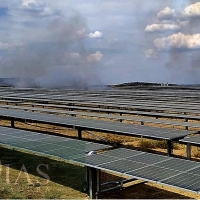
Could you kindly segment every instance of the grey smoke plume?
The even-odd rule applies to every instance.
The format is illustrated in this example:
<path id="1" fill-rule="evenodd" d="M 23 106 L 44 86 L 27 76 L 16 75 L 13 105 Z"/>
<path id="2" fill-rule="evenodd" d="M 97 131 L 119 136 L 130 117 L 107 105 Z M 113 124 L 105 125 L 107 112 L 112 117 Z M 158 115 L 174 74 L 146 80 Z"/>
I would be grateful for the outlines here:
<path id="1" fill-rule="evenodd" d="M 24 40 L 21 45 L 16 45 L 6 51 L 4 51 L 0 61 L 0 70 L 2 74 L 8 77 L 18 77 L 21 79 L 14 85 L 25 87 L 31 87 L 35 86 L 40 87 L 54 88 L 69 87 L 88 87 L 95 84 L 100 84 L 100 78 L 98 77 L 97 68 L 98 62 L 103 57 L 95 59 L 96 52 L 90 52 L 86 49 L 84 40 L 85 40 L 87 29 L 87 25 L 83 17 L 78 14 L 68 19 L 60 17 L 50 22 L 46 27 L 45 34 L 38 36 L 38 42 L 32 42 Z M 88 56 L 93 58 L 92 62 L 88 62 Z"/>

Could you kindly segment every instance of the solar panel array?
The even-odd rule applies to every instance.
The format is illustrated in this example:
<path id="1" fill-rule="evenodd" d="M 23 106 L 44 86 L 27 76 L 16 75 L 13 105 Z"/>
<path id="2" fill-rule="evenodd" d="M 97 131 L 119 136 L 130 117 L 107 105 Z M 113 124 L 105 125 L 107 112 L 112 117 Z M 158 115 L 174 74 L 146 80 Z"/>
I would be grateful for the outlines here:
<path id="1" fill-rule="evenodd" d="M 0 144 L 7 146 L 26 150 L 37 153 L 51 156 L 69 160 L 73 158 L 78 157 L 85 156 L 85 154 L 91 151 L 94 151 L 109 148 L 112 146 L 96 143 L 90 142 L 62 137 L 49 135 L 36 132 L 26 131 L 17 129 L 13 129 L 5 127 L 0 127 Z"/>
<path id="2" fill-rule="evenodd" d="M 159 155 L 133 150 L 122 148 L 111 150 L 101 153 L 89 155 L 86 152 L 108 148 L 111 146 L 89 142 L 49 135 L 27 131 L 8 128 L 6 127 L 0 127 L 0 143 L 6 146 L 17 148 L 53 157 L 58 158 L 103 170 L 111 171 L 123 175 L 127 175 L 134 178 L 155 182 L 185 189 L 196 192 L 200 192 L 200 163 L 191 161 Z"/>
<path id="3" fill-rule="evenodd" d="M 185 189 L 191 191 L 200 192 L 200 163 L 181 159 L 121 148 L 105 152 L 92 155 L 88 155 L 86 152 L 108 148 L 111 146 L 66 138 L 63 138 L 55 136 L 36 133 L 2 127 L 0 127 L 0 143 L 4 145 L 59 158 L 81 164 L 108 171 L 115 172 L 122 175 L 127 175 L 131 177 L 163 184 Z M 31 102 L 36 105 L 35 102 L 44 103 L 49 102 L 55 104 L 71 104 L 62 109 L 92 110 L 96 112 L 106 112 L 134 114 L 139 115 L 157 117 L 164 117 L 200 120 L 199 109 L 200 92 L 197 90 L 191 90 L 187 88 L 184 90 L 179 89 L 174 92 L 174 89 L 164 90 L 102 90 L 98 91 L 92 90 L 88 91 L 84 90 L 54 90 L 30 89 L 0 88 L 0 93 L 1 103 L 5 98 L 5 102 L 9 103 L 21 101 L 26 101 Z M 110 132 L 133 136 L 138 136 L 157 139 L 174 140 L 180 139 L 194 132 L 164 128 L 147 127 L 130 124 L 125 124 L 114 122 L 109 122 L 87 119 L 62 116 L 49 114 L 26 112 L 15 110 L 0 109 L 0 116 L 4 117 L 27 120 L 31 120 L 38 122 L 61 125 L 89 130 Z M 200 136 L 192 137 L 187 137 L 181 140 L 182 142 L 196 144 L 200 144 Z M 186 122 L 177 122 L 180 124 L 186 125 Z M 38 108 L 39 112 L 43 110 Z M 97 108 L 101 106 L 105 108 Z"/>
<path id="4" fill-rule="evenodd" d="M 122 148 L 117 148 L 119 149 L 110 150 L 104 153 L 93 155 L 86 155 L 85 157 L 75 158 L 73 159 L 78 163 L 83 164 L 89 166 L 99 169 L 108 171 L 115 172 L 121 175 L 127 175 L 133 178 L 159 183 L 166 185 L 172 186 L 195 192 L 200 192 L 200 163 L 176 158 L 153 154 L 145 152 L 138 151 Z"/>
<path id="5" fill-rule="evenodd" d="M 180 126 L 191 127 L 200 128 L 200 124 L 199 123 L 189 122 L 176 121 L 168 120 L 164 120 L 148 118 L 144 118 L 127 116 L 122 116 L 103 114 L 88 112 L 69 111 L 65 110 L 48 109 L 31 107 L 18 106 L 4 105 L 0 105 L 1 108 L 17 109 L 24 110 L 29 110 L 34 111 L 45 112 L 55 114 L 53 113 L 60 114 L 66 114 L 74 116 L 74 115 L 83 116 L 96 117 L 100 118 L 115 119 L 120 121 L 124 120 L 131 121 L 144 122 L 148 122 L 158 124 L 166 124 L 176 126 Z M 200 119 L 200 117 L 199 116 L 195 116 L 187 115 L 188 116 L 183 115 L 179 115 L 177 116 L 184 119 L 189 118 L 196 119 Z M 142 112 L 138 111 L 132 111 L 131 112 L 132 113 L 136 113 L 140 114 Z M 166 117 L 169 115 L 163 114 L 161 116 Z M 97 109 L 101 111 L 106 110 L 104 109 Z M 156 113 L 157 117 L 159 115 L 160 117 L 160 112 L 159 114 Z M 124 110 L 120 110 L 119 112 L 122 113 L 123 111 Z M 155 114 L 151 112 L 149 115 Z M 94 108 L 88 108 L 92 110 Z M 44 105 L 45 104 L 38 104 L 40 105 Z M 126 111 L 124 112 L 129 112 L 131 111 Z M 47 106 L 49 107 L 49 105 L 45 105 Z"/>
<path id="6" fill-rule="evenodd" d="M 140 136 L 152 138 L 157 139 L 172 140 L 176 139 L 180 139 L 186 136 L 190 133 L 194 133 L 189 131 L 171 129 L 167 128 L 149 127 L 142 126 L 138 125 L 129 124 L 125 124 L 118 122 L 109 122 L 105 121 L 88 119 L 71 117 L 69 116 L 61 116 L 49 114 L 37 113 L 5 109 L 1 109 L 0 112 L 0 116 L 14 118 L 18 119 L 31 120 L 38 122 L 50 123 L 51 124 L 61 125 L 73 127 L 80 128 L 88 130 L 108 132 L 111 133 L 116 133 L 124 135 L 135 136 Z"/>
<path id="7" fill-rule="evenodd" d="M 186 137 L 180 140 L 180 141 L 184 143 L 188 143 L 198 145 L 200 145 L 200 135 L 196 135 L 191 137 Z"/>

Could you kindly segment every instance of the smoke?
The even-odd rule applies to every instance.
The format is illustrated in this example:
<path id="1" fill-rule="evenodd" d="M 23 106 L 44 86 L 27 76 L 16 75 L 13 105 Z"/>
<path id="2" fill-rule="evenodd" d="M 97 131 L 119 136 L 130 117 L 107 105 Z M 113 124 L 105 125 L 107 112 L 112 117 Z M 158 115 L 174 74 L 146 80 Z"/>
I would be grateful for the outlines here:
<path id="1" fill-rule="evenodd" d="M 95 84 L 101 84 L 101 81 L 98 75 L 98 64 L 104 55 L 99 52 L 90 52 L 85 43 L 86 33 L 88 28 L 85 20 L 80 14 L 76 14 L 72 17 L 68 18 L 61 16 L 52 20 L 47 24 L 41 22 L 41 26 L 44 26 L 44 31 L 42 35 L 37 36 L 36 41 L 34 35 L 30 35 L 29 41 L 23 40 L 18 44 L 13 44 L 11 48 L 8 48 L 10 44 L 0 44 L 1 50 L 5 49 L 7 50 L 2 52 L 0 60 L 0 68 L 1 74 L 5 77 L 18 77 L 20 80 L 14 82 L 15 86 L 24 87 L 44 87 L 49 88 L 80 87 L 88 87 Z M 34 37 L 34 40 L 31 38 Z"/>

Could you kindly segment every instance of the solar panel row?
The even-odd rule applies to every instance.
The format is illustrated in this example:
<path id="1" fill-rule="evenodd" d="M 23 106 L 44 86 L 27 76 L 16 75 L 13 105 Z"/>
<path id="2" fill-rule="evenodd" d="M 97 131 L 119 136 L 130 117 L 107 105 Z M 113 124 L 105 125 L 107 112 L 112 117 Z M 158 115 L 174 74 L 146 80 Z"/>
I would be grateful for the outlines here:
<path id="1" fill-rule="evenodd" d="M 17 129 L 13 129 L 5 127 L 0 127 L 0 143 L 7 146 L 23 149 L 52 156 L 56 156 L 61 158 L 64 159 L 69 159 L 73 157 L 86 155 L 85 154 L 88 152 L 109 148 L 112 146 L 107 145 L 90 142 L 73 139 L 50 135 L 39 133 L 28 131 L 21 130 Z"/>
<path id="2" fill-rule="evenodd" d="M 77 163 L 84 164 L 88 166 L 103 170 L 107 170 L 113 172 L 123 175 L 127 175 L 134 178 L 155 182 L 172 186 L 185 189 L 191 191 L 196 192 L 200 192 L 200 163 L 186 160 L 159 155 L 143 152 L 121 148 L 95 155 L 92 155 L 74 159 Z"/>
<path id="3" fill-rule="evenodd" d="M 172 121 L 166 120 L 155 119 L 149 118 L 145 118 L 126 116 L 120 116 L 104 114 L 94 113 L 83 112 L 73 111 L 60 110 L 50 109 L 38 108 L 19 106 L 1 105 L 0 106 L 0 107 L 5 108 L 17 109 L 26 110 L 36 111 L 45 112 L 53 114 L 55 113 L 60 114 L 67 114 L 73 116 L 77 116 L 75 115 L 81 116 L 85 116 L 96 117 L 101 118 L 114 119 L 118 120 L 122 122 L 122 120 L 132 121 L 141 122 L 144 126 L 144 122 L 159 124 L 166 124 L 176 126 L 182 126 L 186 127 L 186 130 L 190 127 L 200 128 L 200 125 L 197 123 L 189 122 L 185 122 L 170 120 Z M 184 119 L 188 116 L 184 117 Z M 50 106 L 48 105 L 47 105 L 48 107 Z M 44 105 L 43 103 L 42 105 Z M 190 115 L 189 116 L 190 118 Z"/>

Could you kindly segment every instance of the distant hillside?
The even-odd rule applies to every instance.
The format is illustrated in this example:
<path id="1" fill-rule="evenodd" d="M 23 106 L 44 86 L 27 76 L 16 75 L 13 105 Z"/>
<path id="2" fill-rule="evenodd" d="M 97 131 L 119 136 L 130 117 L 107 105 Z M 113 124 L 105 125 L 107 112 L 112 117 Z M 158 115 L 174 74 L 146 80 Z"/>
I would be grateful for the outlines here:
<path id="1" fill-rule="evenodd" d="M 109 85 L 110 88 L 119 89 L 134 89 L 151 90 L 157 90 L 170 89 L 174 90 L 178 89 L 187 90 L 187 89 L 194 90 L 200 90 L 200 85 L 198 84 L 184 84 L 180 85 L 176 84 L 162 83 L 157 83 L 139 82 L 129 82 L 131 83 L 126 83 L 115 85 Z"/>
<path id="2" fill-rule="evenodd" d="M 166 83 L 168 84 L 164 83 L 166 84 L 160 83 L 155 83 L 141 82 L 131 82 L 129 83 L 125 83 L 114 85 L 111 86 L 114 87 L 122 87 L 137 86 L 178 86 L 175 84 L 170 84 Z"/>

